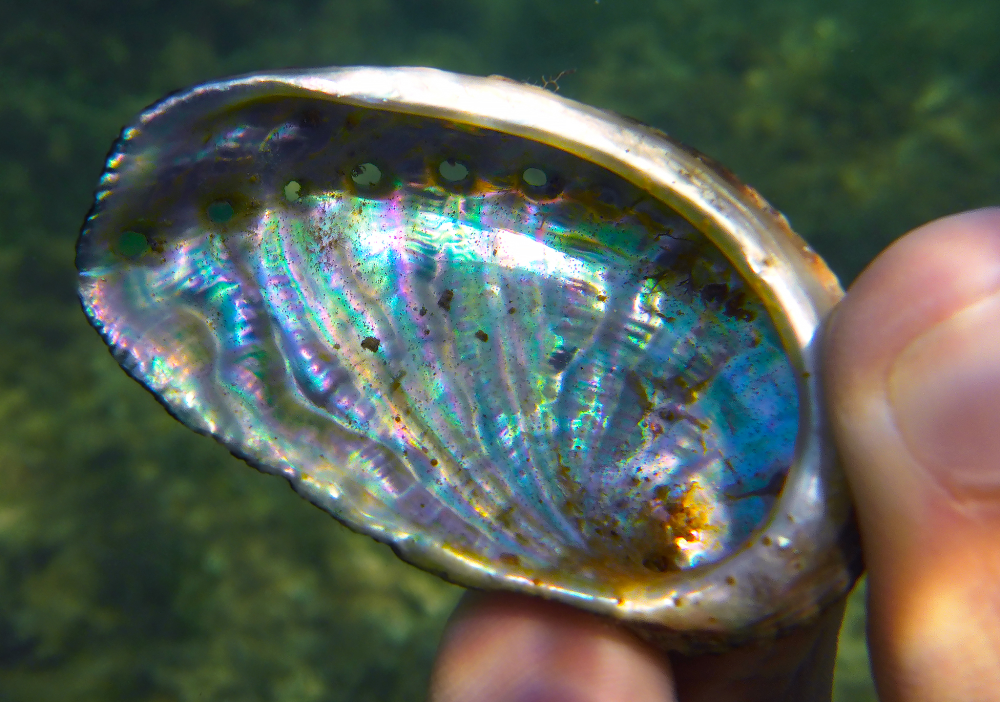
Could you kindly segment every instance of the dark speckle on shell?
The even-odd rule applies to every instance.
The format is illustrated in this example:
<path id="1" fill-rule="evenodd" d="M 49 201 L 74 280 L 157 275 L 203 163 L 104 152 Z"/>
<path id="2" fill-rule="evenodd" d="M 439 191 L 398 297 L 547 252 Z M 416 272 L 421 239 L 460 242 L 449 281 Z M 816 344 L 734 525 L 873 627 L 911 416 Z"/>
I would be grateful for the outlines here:
<path id="1" fill-rule="evenodd" d="M 621 618 L 656 640 L 688 651 L 730 645 L 805 622 L 853 584 L 859 567 L 849 500 L 824 432 L 812 341 L 820 321 L 841 294 L 835 279 L 756 193 L 654 130 L 512 81 L 457 76 L 427 69 L 360 68 L 251 76 L 193 88 L 155 105 L 124 131 L 111 155 L 79 243 L 80 292 L 85 310 L 122 365 L 188 426 L 213 436 L 257 468 L 286 477 L 300 493 L 352 527 L 392 545 L 403 558 L 464 585 L 531 592 Z"/>

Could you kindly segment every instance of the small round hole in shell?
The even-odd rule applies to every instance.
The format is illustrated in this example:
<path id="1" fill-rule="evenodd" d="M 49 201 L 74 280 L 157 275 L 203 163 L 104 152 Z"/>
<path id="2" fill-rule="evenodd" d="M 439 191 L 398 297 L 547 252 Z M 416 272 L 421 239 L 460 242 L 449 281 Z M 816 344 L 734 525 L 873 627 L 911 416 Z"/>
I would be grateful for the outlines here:
<path id="1" fill-rule="evenodd" d="M 351 172 L 351 179 L 356 186 L 363 189 L 374 189 L 381 183 L 383 176 L 381 169 L 373 163 L 367 162 L 354 167 Z"/>
<path id="2" fill-rule="evenodd" d="M 443 161 L 439 164 L 438 171 L 443 178 L 450 183 L 457 184 L 467 179 L 469 175 L 469 168 L 463 162 L 453 159 L 448 159 Z"/>
<path id="3" fill-rule="evenodd" d="M 544 188 L 549 182 L 549 178 L 546 172 L 536 167 L 529 167 L 523 171 L 522 178 L 525 184 L 534 188 Z"/>
<path id="4" fill-rule="evenodd" d="M 300 183 L 294 180 L 291 180 L 283 187 L 283 193 L 286 200 L 290 202 L 294 202 L 299 200 L 302 187 Z"/>
<path id="5" fill-rule="evenodd" d="M 148 241 L 144 234 L 131 230 L 125 230 L 119 237 L 116 247 L 119 254 L 127 258 L 134 259 L 146 252 L 149 248 Z"/>
<path id="6" fill-rule="evenodd" d="M 230 201 L 223 199 L 212 201 L 206 208 L 206 213 L 208 217 L 213 223 L 220 224 L 224 224 L 230 221 L 233 217 L 235 213 L 234 207 Z"/>

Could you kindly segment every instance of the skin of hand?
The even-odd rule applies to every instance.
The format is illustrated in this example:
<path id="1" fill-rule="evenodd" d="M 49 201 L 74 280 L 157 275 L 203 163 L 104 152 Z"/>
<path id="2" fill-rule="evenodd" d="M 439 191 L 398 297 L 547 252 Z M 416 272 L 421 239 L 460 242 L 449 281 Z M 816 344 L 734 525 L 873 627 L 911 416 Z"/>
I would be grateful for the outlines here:
<path id="1" fill-rule="evenodd" d="M 891 245 L 859 277 L 832 316 L 825 333 L 824 381 L 833 429 L 856 504 L 869 578 L 869 644 L 878 692 L 882 702 L 1000 702 L 1000 207 L 950 216 L 918 228 Z M 607 619 L 548 602 L 507 594 L 470 594 L 456 610 L 445 633 L 431 681 L 430 702 L 771 702 L 828 700 L 843 602 L 827 611 L 818 621 L 784 637 L 724 653 L 689 657 L 656 652 Z"/>

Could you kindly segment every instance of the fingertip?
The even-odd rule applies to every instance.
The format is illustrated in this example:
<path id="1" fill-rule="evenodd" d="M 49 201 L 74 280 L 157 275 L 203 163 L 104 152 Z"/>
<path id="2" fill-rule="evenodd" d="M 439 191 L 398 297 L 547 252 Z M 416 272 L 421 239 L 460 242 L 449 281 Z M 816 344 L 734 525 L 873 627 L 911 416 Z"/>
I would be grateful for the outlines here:
<path id="1" fill-rule="evenodd" d="M 473 594 L 464 601 L 448 624 L 432 677 L 430 698 L 431 702 L 663 702 L 673 702 L 673 685 L 668 662 L 621 628 L 606 619 L 562 605 L 516 594 Z"/>
<path id="2" fill-rule="evenodd" d="M 1000 208 L 988 208 L 942 218 L 914 230 L 890 246 L 858 277 L 832 318 L 825 339 L 824 383 L 831 408 L 831 415 L 864 528 L 866 520 L 878 518 L 872 529 L 902 524 L 902 516 L 893 506 L 914 510 L 901 504 L 899 498 L 918 495 L 930 479 L 948 481 L 951 464 L 930 465 L 918 456 L 904 467 L 886 458 L 870 469 L 871 456 L 897 457 L 912 453 L 935 423 L 935 414 L 948 421 L 949 412 L 922 395 L 927 388 L 915 384 L 935 369 L 975 368 L 960 362 L 956 354 L 963 348 L 983 348 L 977 341 L 989 341 L 989 311 L 977 318 L 978 328 L 965 323 L 973 338 L 956 339 L 946 323 L 957 315 L 1000 293 Z M 915 344 L 937 329 L 943 330 L 934 347 L 914 350 Z M 961 432 L 952 432 L 956 450 L 963 449 Z M 973 403 L 981 415 L 985 409 L 981 396 Z M 975 384 L 963 386 L 972 398 Z M 934 452 L 948 454 L 948 447 L 942 445 Z M 950 437 L 939 433 L 938 440 L 947 441 Z M 941 337 L 958 343 L 945 343 Z"/>
<path id="3" fill-rule="evenodd" d="M 948 216 L 919 227 L 892 244 L 867 267 L 852 285 L 847 296 L 837 308 L 827 336 L 827 367 L 836 375 L 837 383 L 830 383 L 827 390 L 840 397 L 855 391 L 857 384 L 876 384 L 888 364 L 915 336 L 974 301 L 1000 288 L 1000 206 Z"/>
<path id="4" fill-rule="evenodd" d="M 1000 208 L 991 208 L 943 218 L 915 230 L 892 245 L 861 274 L 834 315 L 826 335 L 825 382 L 833 426 L 855 499 L 869 573 L 870 631 L 874 667 L 884 699 L 1000 699 L 1000 684 L 985 696 L 979 679 L 1000 680 L 1000 598 L 996 585 L 1000 569 Z"/>
<path id="5" fill-rule="evenodd" d="M 955 457 L 972 452 L 993 457 L 1000 448 L 990 422 L 978 422 L 976 418 L 1000 416 L 1000 352 L 1000 312 L 1000 208 L 988 208 L 943 218 L 918 228 L 891 245 L 859 276 L 834 314 L 826 334 L 825 385 L 852 485 L 863 508 L 869 495 L 881 503 L 888 487 L 878 482 L 889 478 L 910 487 L 903 494 L 918 489 L 911 481 L 931 481 L 954 488 Z M 872 452 L 908 455 L 914 462 L 907 468 L 867 470 L 863 468 Z M 997 472 L 990 462 L 973 479 L 981 483 Z M 962 429 L 979 427 L 976 435 Z M 873 511 L 865 509 L 862 520 Z M 979 447 L 969 440 L 985 442 Z"/>

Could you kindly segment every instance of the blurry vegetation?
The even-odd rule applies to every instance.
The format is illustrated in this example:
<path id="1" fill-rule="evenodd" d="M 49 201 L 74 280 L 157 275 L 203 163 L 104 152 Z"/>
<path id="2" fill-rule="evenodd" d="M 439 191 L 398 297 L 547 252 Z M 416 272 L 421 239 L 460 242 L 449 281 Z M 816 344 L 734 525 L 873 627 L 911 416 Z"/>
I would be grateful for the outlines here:
<path id="1" fill-rule="evenodd" d="M 963 208 L 997 203 L 1000 182 L 1000 4 L 975 0 L 812 3 L 789 0 L 550 0 L 357 0 L 153 0 L 26 3 L 0 1 L 0 410 L 0 701 L 89 700 L 327 700 L 420 700 L 437 636 L 459 591 L 396 561 L 386 549 L 347 532 L 275 479 L 261 476 L 179 425 L 117 367 L 85 320 L 74 297 L 73 245 L 106 152 L 121 125 L 160 95 L 197 81 L 258 69 L 332 64 L 424 64 L 477 73 L 498 73 L 537 83 L 566 69 L 577 69 L 560 81 L 560 92 L 646 120 L 722 161 L 779 207 L 847 281 L 890 240 L 920 222 Z M 872 700 L 863 643 L 861 598 L 851 608 L 838 670 L 838 700 Z"/>

